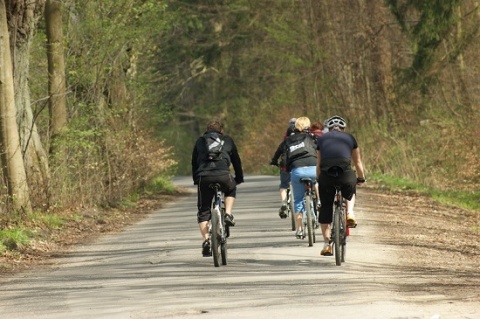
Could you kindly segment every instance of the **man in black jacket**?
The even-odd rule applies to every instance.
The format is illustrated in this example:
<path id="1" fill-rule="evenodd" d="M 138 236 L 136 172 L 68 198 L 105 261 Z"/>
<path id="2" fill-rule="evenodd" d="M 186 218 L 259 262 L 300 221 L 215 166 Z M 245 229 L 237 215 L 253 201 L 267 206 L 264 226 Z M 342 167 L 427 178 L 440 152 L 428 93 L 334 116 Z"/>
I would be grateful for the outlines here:
<path id="1" fill-rule="evenodd" d="M 202 245 L 202 253 L 204 257 L 211 256 L 208 228 L 208 223 L 211 217 L 210 209 L 212 200 L 215 195 L 214 191 L 208 186 L 213 183 L 219 183 L 225 195 L 225 209 L 226 215 L 225 220 L 228 225 L 233 226 L 236 224 L 232 214 L 232 210 L 236 195 L 236 185 L 243 183 L 244 181 L 243 171 L 240 157 L 233 139 L 229 136 L 223 134 L 224 123 L 214 120 L 207 123 L 205 134 L 197 140 L 192 155 L 192 176 L 195 185 L 198 185 L 198 207 L 197 218 L 202 238 L 204 241 Z M 221 154 L 218 158 L 212 159 L 209 153 L 206 141 L 204 135 L 217 135 L 222 142 Z M 230 164 L 232 165 L 235 173 L 235 178 L 230 173 Z"/>

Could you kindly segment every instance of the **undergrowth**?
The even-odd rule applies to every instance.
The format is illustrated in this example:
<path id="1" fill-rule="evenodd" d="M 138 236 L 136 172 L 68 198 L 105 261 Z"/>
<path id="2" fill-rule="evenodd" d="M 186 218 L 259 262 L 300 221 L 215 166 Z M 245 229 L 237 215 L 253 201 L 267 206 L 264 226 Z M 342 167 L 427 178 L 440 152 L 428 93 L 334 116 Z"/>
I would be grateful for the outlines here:
<path id="1" fill-rule="evenodd" d="M 480 211 L 480 191 L 476 190 L 464 191 L 465 190 L 454 191 L 450 190 L 446 191 L 434 189 L 434 188 L 424 185 L 405 178 L 394 177 L 389 175 L 372 174 L 368 177 L 373 181 L 376 182 L 380 188 L 395 191 L 413 191 L 430 197 L 441 203 L 456 206 L 467 209 Z"/>

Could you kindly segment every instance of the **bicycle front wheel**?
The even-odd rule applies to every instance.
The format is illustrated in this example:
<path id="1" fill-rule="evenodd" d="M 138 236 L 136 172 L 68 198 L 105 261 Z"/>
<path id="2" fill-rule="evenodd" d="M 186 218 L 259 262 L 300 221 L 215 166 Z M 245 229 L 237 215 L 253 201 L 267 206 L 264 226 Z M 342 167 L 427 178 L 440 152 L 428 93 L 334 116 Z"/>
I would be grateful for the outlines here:
<path id="1" fill-rule="evenodd" d="M 312 199 L 310 195 L 309 195 L 305 197 L 306 215 L 308 236 L 309 246 L 313 246 L 314 240 L 314 231 L 312 213 Z"/>
<path id="2" fill-rule="evenodd" d="M 221 242 L 221 238 L 219 237 L 219 233 L 220 213 L 218 207 L 216 207 L 211 210 L 211 228 L 212 232 L 211 237 L 211 247 L 214 264 L 215 268 L 220 266 L 220 257 L 221 253 L 220 250 Z"/>
<path id="3" fill-rule="evenodd" d="M 340 267 L 342 260 L 342 253 L 341 248 L 342 244 L 341 239 L 341 209 L 338 207 L 336 207 L 334 212 L 333 219 L 333 230 L 334 236 L 333 240 L 334 250 L 336 265 Z"/>

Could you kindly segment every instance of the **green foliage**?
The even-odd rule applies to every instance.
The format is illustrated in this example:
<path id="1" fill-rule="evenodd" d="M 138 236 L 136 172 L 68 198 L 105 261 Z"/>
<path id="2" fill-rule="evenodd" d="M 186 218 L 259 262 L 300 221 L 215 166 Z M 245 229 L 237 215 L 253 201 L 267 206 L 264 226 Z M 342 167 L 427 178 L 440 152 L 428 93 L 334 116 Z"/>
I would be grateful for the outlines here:
<path id="1" fill-rule="evenodd" d="M 13 228 L 7 229 L 0 230 L 0 251 L 11 250 L 19 250 L 28 245 L 33 234 L 29 231 L 23 228 Z"/>
<path id="2" fill-rule="evenodd" d="M 372 173 L 369 176 L 369 180 L 371 180 L 381 188 L 395 191 L 406 192 L 415 192 L 429 196 L 441 203 L 452 205 L 468 209 L 480 211 L 480 192 L 477 190 L 453 191 L 452 190 L 446 191 L 442 191 L 425 185 L 406 178 L 395 176 Z"/>
<path id="3" fill-rule="evenodd" d="M 313 120 L 320 120 L 338 112 L 349 120 L 349 130 L 355 134 L 361 147 L 367 170 L 398 176 L 445 191 L 474 188 L 480 181 L 476 156 L 479 150 L 478 139 L 477 93 L 478 71 L 475 41 L 479 23 L 474 2 L 455 0 L 387 0 L 382 3 L 364 2 L 297 1 L 125 0 L 85 1 L 77 6 L 68 8 L 65 34 L 68 74 L 69 128 L 61 140 L 66 146 L 65 153 L 52 160 L 51 207 L 64 207 L 71 205 L 112 205 L 151 187 L 168 188 L 163 182 L 149 184 L 159 175 L 167 180 L 175 172 L 182 174 L 190 173 L 191 151 L 206 122 L 213 117 L 224 120 L 227 133 L 235 138 L 247 171 L 275 174 L 277 169 L 266 166 L 281 139 L 289 117 L 307 115 Z M 41 24 L 32 49 L 30 82 L 37 126 L 48 144 L 48 121 L 46 83 L 45 36 Z M 465 53 L 465 67 L 456 66 L 458 55 Z M 390 12 L 399 24 L 383 23 L 391 20 Z M 394 76 L 397 69 L 402 70 L 400 78 Z M 381 57 L 387 60 L 378 66 Z"/>
<path id="4" fill-rule="evenodd" d="M 60 215 L 53 213 L 45 213 L 37 211 L 35 211 L 27 216 L 27 220 L 25 222 L 29 223 L 33 223 L 35 225 L 41 225 L 42 227 L 46 227 L 50 229 L 60 228 L 64 224 L 64 220 Z"/>
<path id="5" fill-rule="evenodd" d="M 438 48 L 443 41 L 452 36 L 451 31 L 455 26 L 459 19 L 456 9 L 460 6 L 461 0 L 443 0 L 409 1 L 386 0 L 387 4 L 403 30 L 411 40 L 413 51 L 413 57 L 411 67 L 405 71 L 403 81 L 407 83 L 412 80 L 419 84 L 423 92 L 426 92 L 432 79 L 430 74 L 438 52 Z"/>

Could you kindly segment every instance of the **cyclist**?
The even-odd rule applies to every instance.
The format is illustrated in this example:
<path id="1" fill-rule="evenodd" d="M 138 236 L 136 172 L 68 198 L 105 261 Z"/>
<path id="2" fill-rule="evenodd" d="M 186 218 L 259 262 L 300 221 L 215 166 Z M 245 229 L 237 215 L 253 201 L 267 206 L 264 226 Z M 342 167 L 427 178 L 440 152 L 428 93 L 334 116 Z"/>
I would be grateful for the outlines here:
<path id="1" fill-rule="evenodd" d="M 281 206 L 279 210 L 279 216 L 283 219 L 287 217 L 287 190 L 290 186 L 290 173 L 286 169 L 285 156 L 282 156 L 285 154 L 284 150 L 285 144 L 284 142 L 287 137 L 293 134 L 296 118 L 290 118 L 289 125 L 285 134 L 282 142 L 277 149 L 272 159 L 271 160 L 270 165 L 278 166 L 280 169 L 280 181 L 279 190 L 281 201 Z"/>
<path id="2" fill-rule="evenodd" d="M 310 133 L 310 119 L 307 117 L 298 117 L 295 123 L 295 127 L 294 134 L 287 137 L 285 141 L 286 159 L 286 164 L 287 170 L 290 174 L 294 198 L 294 208 L 296 220 L 296 238 L 301 239 L 305 238 L 303 231 L 303 215 L 306 210 L 304 203 L 305 186 L 299 179 L 307 177 L 312 179 L 315 184 L 316 170 L 316 145 L 314 139 Z"/>
<path id="3" fill-rule="evenodd" d="M 319 212 L 319 220 L 321 227 L 324 240 L 324 246 L 320 255 L 327 256 L 332 255 L 331 247 L 329 243 L 331 232 L 331 225 L 332 221 L 334 196 L 336 191 L 335 186 L 340 184 L 341 188 L 342 196 L 347 199 L 347 225 L 354 228 L 357 224 L 355 218 L 353 208 L 356 189 L 356 183 L 360 184 L 365 182 L 365 174 L 360 152 L 357 142 L 354 136 L 349 133 L 345 132 L 346 122 L 342 117 L 336 115 L 326 120 L 326 125 L 329 131 L 322 136 L 317 141 L 317 180 L 319 184 L 320 192 L 320 198 L 322 205 Z M 356 172 L 351 168 L 352 160 L 355 167 Z"/>
<path id="4" fill-rule="evenodd" d="M 223 142 L 220 160 L 210 161 L 205 140 L 202 136 L 196 142 L 193 151 L 191 160 L 193 181 L 195 185 L 198 185 L 197 220 L 203 241 L 202 248 L 202 253 L 204 257 L 211 256 L 211 252 L 208 229 L 208 223 L 211 217 L 210 209 L 212 200 L 215 195 L 214 190 L 208 186 L 213 183 L 219 183 L 225 195 L 225 211 L 226 215 L 225 220 L 226 224 L 230 226 L 235 226 L 234 216 L 232 214 L 233 205 L 235 200 L 237 187 L 236 186 L 244 182 L 243 170 L 240 157 L 233 139 L 229 136 L 223 134 L 224 126 L 220 121 L 212 120 L 207 123 L 204 135 L 213 133 L 217 133 L 219 137 Z M 234 178 L 230 173 L 230 164 L 232 164 L 235 174 Z"/>

